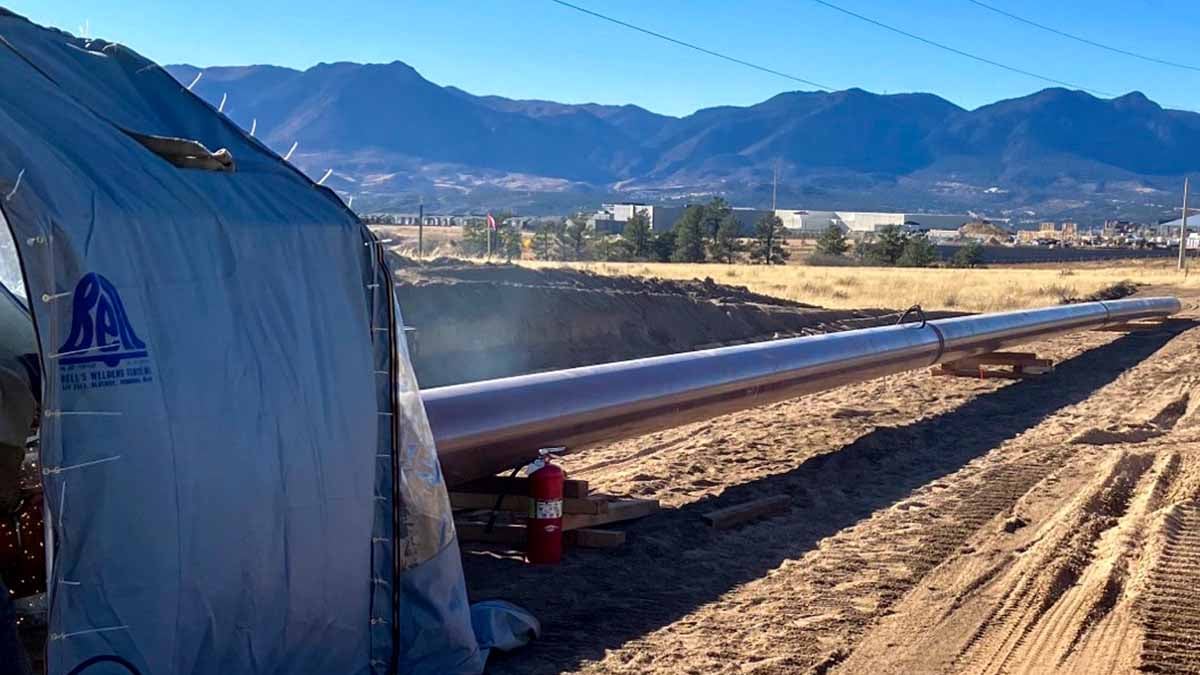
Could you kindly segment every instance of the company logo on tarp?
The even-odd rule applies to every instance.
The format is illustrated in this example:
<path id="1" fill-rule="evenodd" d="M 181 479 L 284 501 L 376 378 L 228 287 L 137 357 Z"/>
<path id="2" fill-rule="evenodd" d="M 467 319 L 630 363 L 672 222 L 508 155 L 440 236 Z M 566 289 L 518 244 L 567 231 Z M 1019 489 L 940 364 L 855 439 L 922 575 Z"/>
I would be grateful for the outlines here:
<path id="1" fill-rule="evenodd" d="M 119 293 L 111 281 L 96 273 L 89 273 L 80 279 L 73 294 L 71 330 L 59 353 L 64 389 L 71 390 L 151 381 L 147 345 L 136 333 Z"/>

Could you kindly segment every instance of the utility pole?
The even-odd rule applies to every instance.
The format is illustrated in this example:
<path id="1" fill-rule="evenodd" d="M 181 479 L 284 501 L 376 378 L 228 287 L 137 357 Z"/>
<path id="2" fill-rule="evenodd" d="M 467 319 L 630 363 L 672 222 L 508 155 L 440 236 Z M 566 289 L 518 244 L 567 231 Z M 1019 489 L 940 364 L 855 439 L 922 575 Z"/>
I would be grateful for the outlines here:
<path id="1" fill-rule="evenodd" d="M 1181 226 L 1178 263 L 1178 270 L 1185 270 L 1186 266 L 1186 255 L 1185 257 L 1187 234 L 1189 178 L 1185 177 Z"/>
<path id="2" fill-rule="evenodd" d="M 423 196 L 419 196 L 418 234 L 418 259 L 423 259 Z"/>
<path id="3" fill-rule="evenodd" d="M 779 159 L 777 158 L 775 163 L 772 194 L 772 213 L 777 209 L 777 190 L 779 166 Z"/>

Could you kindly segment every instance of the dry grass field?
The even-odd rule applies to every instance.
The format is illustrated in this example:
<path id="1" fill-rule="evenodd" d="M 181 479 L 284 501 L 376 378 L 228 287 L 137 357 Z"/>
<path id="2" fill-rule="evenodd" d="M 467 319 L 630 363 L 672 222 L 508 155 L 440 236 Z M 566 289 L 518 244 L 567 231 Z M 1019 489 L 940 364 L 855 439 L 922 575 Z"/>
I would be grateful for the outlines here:
<path id="1" fill-rule="evenodd" d="M 1184 277 L 1175 268 L 1175 261 L 1168 259 L 1094 263 L 1071 263 L 988 267 L 984 269 L 861 267 L 821 267 L 795 263 L 778 267 L 755 265 L 590 262 L 576 263 L 525 260 L 519 264 L 539 268 L 567 266 L 609 276 L 623 275 L 681 280 L 712 278 L 715 282 L 746 287 L 755 292 L 835 309 L 900 308 L 918 304 L 929 310 L 999 311 L 1057 304 L 1072 298 L 1082 298 L 1127 279 L 1139 285 L 1200 288 L 1200 273 Z M 461 227 L 425 227 L 425 258 L 460 255 L 454 243 L 461 238 Z M 411 226 L 375 226 L 375 230 L 401 255 L 416 255 L 417 227 Z M 803 259 L 802 250 L 793 250 L 793 260 Z"/>
<path id="2" fill-rule="evenodd" d="M 1156 260 L 1045 266 L 997 267 L 982 269 L 912 269 L 908 268 L 784 266 L 648 263 L 557 263 L 522 261 L 524 265 L 539 267 L 569 266 L 605 275 L 626 275 L 675 279 L 702 279 L 709 277 L 719 283 L 744 286 L 755 292 L 831 308 L 898 308 L 919 304 L 930 310 L 998 311 L 1050 305 L 1085 296 L 1125 280 L 1144 286 L 1200 287 L 1200 273 L 1185 277 L 1175 269 L 1174 262 Z"/>

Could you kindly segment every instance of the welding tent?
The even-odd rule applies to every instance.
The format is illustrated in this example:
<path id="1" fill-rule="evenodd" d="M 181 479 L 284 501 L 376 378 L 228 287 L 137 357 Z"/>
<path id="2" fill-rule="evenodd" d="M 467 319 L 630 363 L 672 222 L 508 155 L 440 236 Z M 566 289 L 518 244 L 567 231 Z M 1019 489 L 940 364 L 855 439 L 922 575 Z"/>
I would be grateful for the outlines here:
<path id="1" fill-rule="evenodd" d="M 53 537 L 47 658 L 49 673 L 453 673 L 481 671 L 447 495 L 402 335 L 402 323 L 379 243 L 331 191 L 316 185 L 149 61 L 119 44 L 74 38 L 3 11 L 0 20 L 0 205 L 16 247 L 41 352 L 43 485 Z"/>

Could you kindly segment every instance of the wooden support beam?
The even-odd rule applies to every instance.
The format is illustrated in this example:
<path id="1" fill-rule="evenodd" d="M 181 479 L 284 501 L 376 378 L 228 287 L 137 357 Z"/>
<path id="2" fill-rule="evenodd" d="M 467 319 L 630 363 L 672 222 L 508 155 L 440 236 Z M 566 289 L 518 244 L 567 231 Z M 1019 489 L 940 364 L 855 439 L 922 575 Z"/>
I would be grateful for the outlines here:
<path id="1" fill-rule="evenodd" d="M 584 548 L 597 548 L 602 549 L 615 548 L 624 544 L 626 540 L 626 535 L 625 531 L 583 528 L 564 533 L 565 540 L 568 544 Z"/>
<path id="2" fill-rule="evenodd" d="M 762 498 L 729 507 L 716 510 L 703 515 L 703 519 L 712 527 L 716 529 L 726 529 L 757 518 L 785 511 L 789 508 L 792 499 L 787 495 L 778 495 L 770 497 Z"/>
<path id="3" fill-rule="evenodd" d="M 1046 374 L 1053 371 L 1053 360 L 1040 358 L 1035 354 L 1027 352 L 993 352 L 986 354 L 965 358 L 943 364 L 931 370 L 933 375 L 965 377 L 984 379 L 996 378 L 1009 379 L 1020 379 L 1027 376 Z"/>
<path id="4" fill-rule="evenodd" d="M 450 495 L 451 507 L 456 510 L 491 510 L 495 508 L 500 495 L 484 493 L 452 491 Z M 563 498 L 563 513 L 568 514 L 578 514 L 593 515 L 607 512 L 610 499 L 600 496 L 591 496 L 584 498 Z M 530 498 L 524 495 L 509 495 L 504 496 L 498 510 L 516 513 L 528 513 L 530 509 Z"/>
<path id="5" fill-rule="evenodd" d="M 529 479 L 525 477 L 509 477 L 495 476 L 477 480 L 466 484 L 455 486 L 455 492 L 470 492 L 496 495 L 500 494 L 515 495 L 529 495 Z M 587 480 L 565 480 L 564 485 L 564 497 L 581 499 L 588 497 L 589 492 Z"/>
<path id="6" fill-rule="evenodd" d="M 1146 319 L 1113 324 L 1108 325 L 1093 329 L 1096 332 L 1132 332 L 1142 330 L 1148 330 L 1160 327 L 1166 323 L 1166 319 Z"/>
<path id="7" fill-rule="evenodd" d="M 1053 367 L 1053 360 L 1040 358 L 1035 353 L 1021 352 L 993 352 L 978 356 L 965 358 L 945 364 L 954 368 L 971 369 L 987 365 L 1023 367 Z"/>
<path id="8" fill-rule="evenodd" d="M 465 542 L 511 545 L 520 549 L 526 545 L 527 535 L 526 526 L 522 524 L 497 524 L 488 532 L 485 523 L 466 523 L 458 522 L 456 526 L 459 540 Z M 625 543 L 627 534 L 623 531 L 583 528 L 564 532 L 564 543 L 584 548 L 606 549 L 618 547 Z"/>
<path id="9" fill-rule="evenodd" d="M 459 541 L 516 545 L 523 547 L 526 542 L 526 529 L 525 525 L 507 524 L 496 524 L 489 532 L 486 527 L 486 523 L 474 523 L 456 522 L 455 525 Z"/>
<path id="10" fill-rule="evenodd" d="M 643 517 L 657 512 L 660 508 L 658 500 L 634 499 L 620 499 L 609 502 L 607 512 L 593 515 L 573 514 L 567 514 L 563 516 L 563 528 L 567 531 L 625 521 Z"/>

